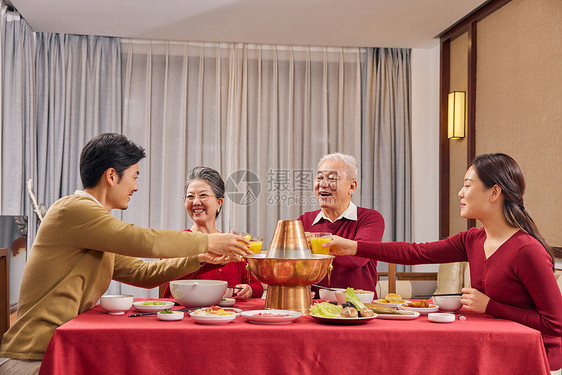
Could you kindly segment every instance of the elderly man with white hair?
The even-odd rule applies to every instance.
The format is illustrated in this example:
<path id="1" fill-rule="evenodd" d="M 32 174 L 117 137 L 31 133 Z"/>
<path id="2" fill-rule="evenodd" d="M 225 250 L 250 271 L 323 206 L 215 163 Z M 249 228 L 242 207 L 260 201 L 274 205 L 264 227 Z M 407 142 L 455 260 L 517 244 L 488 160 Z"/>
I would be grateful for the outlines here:
<path id="1" fill-rule="evenodd" d="M 364 240 L 381 242 L 384 230 L 384 220 L 381 214 L 375 210 L 356 206 L 351 200 L 352 195 L 357 187 L 357 166 L 354 156 L 338 153 L 334 153 L 323 156 L 319 161 L 314 186 L 314 192 L 322 209 L 305 213 L 298 218 L 302 222 L 306 232 L 328 232 L 351 240 Z M 333 269 L 330 276 L 330 285 L 327 277 L 320 281 L 320 285 L 338 288 L 352 287 L 376 292 L 377 274 L 376 261 L 356 256 L 336 256 L 333 262 Z"/>

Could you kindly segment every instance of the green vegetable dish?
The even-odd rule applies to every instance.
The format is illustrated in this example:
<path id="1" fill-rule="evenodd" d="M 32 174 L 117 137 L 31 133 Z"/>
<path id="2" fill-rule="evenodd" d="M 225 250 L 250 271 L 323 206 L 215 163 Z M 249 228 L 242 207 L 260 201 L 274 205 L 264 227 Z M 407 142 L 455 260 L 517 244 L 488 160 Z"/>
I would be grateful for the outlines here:
<path id="1" fill-rule="evenodd" d="M 310 314 L 314 316 L 328 318 L 346 318 L 369 317 L 374 317 L 375 315 L 373 311 L 367 308 L 361 300 L 357 296 L 353 288 L 347 288 L 346 293 L 346 302 L 341 305 L 337 305 L 326 302 L 316 303 L 310 307 Z"/>
<path id="2" fill-rule="evenodd" d="M 143 305 L 165 305 L 166 303 L 167 302 L 159 301 L 155 301 L 151 300 L 153 301 L 147 301 L 143 302 Z"/>
<path id="3" fill-rule="evenodd" d="M 166 309 L 160 312 L 162 314 L 174 314 L 174 312 L 168 309 Z"/>
<path id="4" fill-rule="evenodd" d="M 334 318 L 340 317 L 340 314 L 342 310 L 342 305 L 336 305 L 326 302 L 320 302 L 322 303 L 317 303 L 310 307 L 310 314 L 321 317 Z"/>

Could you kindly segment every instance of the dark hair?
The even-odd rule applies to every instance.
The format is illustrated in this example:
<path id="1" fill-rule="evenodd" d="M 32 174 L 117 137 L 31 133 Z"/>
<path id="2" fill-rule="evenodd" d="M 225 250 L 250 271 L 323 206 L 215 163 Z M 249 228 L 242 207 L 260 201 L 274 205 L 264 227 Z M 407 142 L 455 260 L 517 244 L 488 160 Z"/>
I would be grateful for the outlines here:
<path id="1" fill-rule="evenodd" d="M 92 188 L 96 186 L 105 171 L 110 168 L 114 168 L 121 179 L 124 171 L 131 166 L 137 163 L 146 156 L 143 148 L 129 140 L 123 135 L 115 133 L 103 133 L 90 140 L 83 148 L 80 157 L 80 174 L 82 182 L 84 188 Z"/>
<path id="2" fill-rule="evenodd" d="M 225 185 L 223 180 L 219 173 L 214 169 L 208 167 L 198 166 L 189 171 L 187 176 L 184 190 L 187 190 L 189 184 L 195 180 L 202 180 L 208 183 L 217 199 L 224 198 L 225 192 Z M 221 210 L 221 207 L 217 212 L 215 217 L 217 217 Z"/>
<path id="3" fill-rule="evenodd" d="M 472 161 L 471 166 L 474 166 L 479 178 L 484 184 L 488 188 L 498 185 L 504 195 L 504 216 L 509 224 L 524 231 L 538 240 L 553 258 L 553 254 L 552 250 L 538 230 L 535 223 L 524 207 L 523 196 L 526 186 L 523 174 L 519 166 L 515 160 L 506 154 L 500 153 L 494 154 L 486 154 L 478 156 Z"/>

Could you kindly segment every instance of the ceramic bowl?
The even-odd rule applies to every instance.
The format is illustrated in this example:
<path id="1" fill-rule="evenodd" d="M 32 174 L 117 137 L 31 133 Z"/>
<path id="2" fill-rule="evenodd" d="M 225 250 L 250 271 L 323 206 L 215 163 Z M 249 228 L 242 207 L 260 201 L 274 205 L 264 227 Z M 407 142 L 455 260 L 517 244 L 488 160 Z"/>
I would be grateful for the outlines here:
<path id="1" fill-rule="evenodd" d="M 219 301 L 219 306 L 226 307 L 232 306 L 235 304 L 236 300 L 233 298 L 222 298 L 220 302 Z"/>
<path id="2" fill-rule="evenodd" d="M 435 304 L 439 306 L 439 310 L 443 312 L 455 312 L 461 308 L 462 306 L 461 300 L 461 296 L 433 296 L 432 300 Z"/>
<path id="3" fill-rule="evenodd" d="M 133 295 L 102 295 L 100 298 L 100 304 L 101 308 L 110 314 L 115 315 L 121 315 L 132 307 L 133 301 Z"/>
<path id="4" fill-rule="evenodd" d="M 335 292 L 345 292 L 345 289 L 335 288 L 334 289 L 334 290 L 323 289 L 319 289 L 319 295 L 320 299 L 324 300 L 327 302 L 337 302 Z"/>
<path id="5" fill-rule="evenodd" d="M 168 321 L 173 321 L 180 320 L 184 318 L 184 312 L 180 311 L 174 311 L 172 314 L 159 312 L 157 313 L 157 317 L 159 320 Z"/>
<path id="6" fill-rule="evenodd" d="M 356 294 L 359 299 L 360 300 L 364 303 L 370 303 L 373 301 L 374 297 L 374 292 L 370 291 L 357 292 L 356 290 Z M 344 289 L 343 291 L 339 291 L 335 292 L 335 296 L 338 304 L 342 304 L 346 302 L 346 293 Z"/>
<path id="7" fill-rule="evenodd" d="M 218 280 L 174 280 L 169 283 L 171 293 L 175 300 L 186 307 L 202 307 L 216 305 L 221 301 L 227 289 L 227 282 Z"/>

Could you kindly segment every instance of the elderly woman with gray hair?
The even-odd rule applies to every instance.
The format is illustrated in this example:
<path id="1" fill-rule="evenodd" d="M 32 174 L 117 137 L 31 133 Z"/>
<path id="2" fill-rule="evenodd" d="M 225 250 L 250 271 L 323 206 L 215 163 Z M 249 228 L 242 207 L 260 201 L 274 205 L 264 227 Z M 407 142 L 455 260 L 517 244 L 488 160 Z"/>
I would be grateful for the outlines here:
<path id="1" fill-rule="evenodd" d="M 298 219 L 302 221 L 305 231 L 310 232 L 327 232 L 345 238 L 353 240 L 366 240 L 376 242 L 381 242 L 384 230 L 384 220 L 381 214 L 375 210 L 356 206 L 351 200 L 353 194 L 358 185 L 356 160 L 353 156 L 339 153 L 334 153 L 323 156 L 319 161 L 314 185 L 314 191 L 321 208 L 318 210 L 304 213 Z M 376 292 L 377 274 L 377 261 L 357 256 L 337 256 L 334 260 L 329 285 L 327 277 L 320 281 L 319 285 L 342 288 L 351 287 Z"/>
<path id="2" fill-rule="evenodd" d="M 186 231 L 205 233 L 221 233 L 216 227 L 216 218 L 220 213 L 224 199 L 225 189 L 224 181 L 216 170 L 206 167 L 196 167 L 188 173 L 185 190 L 184 204 L 188 214 L 195 223 Z M 195 273 L 183 276 L 179 279 L 207 279 L 227 281 L 229 286 L 241 289 L 235 289 L 234 299 L 247 299 L 251 297 L 259 298 L 263 293 L 263 285 L 245 269 L 246 262 L 232 262 L 223 266 L 211 265 L 205 265 Z M 168 283 L 162 297 L 172 297 Z"/>

